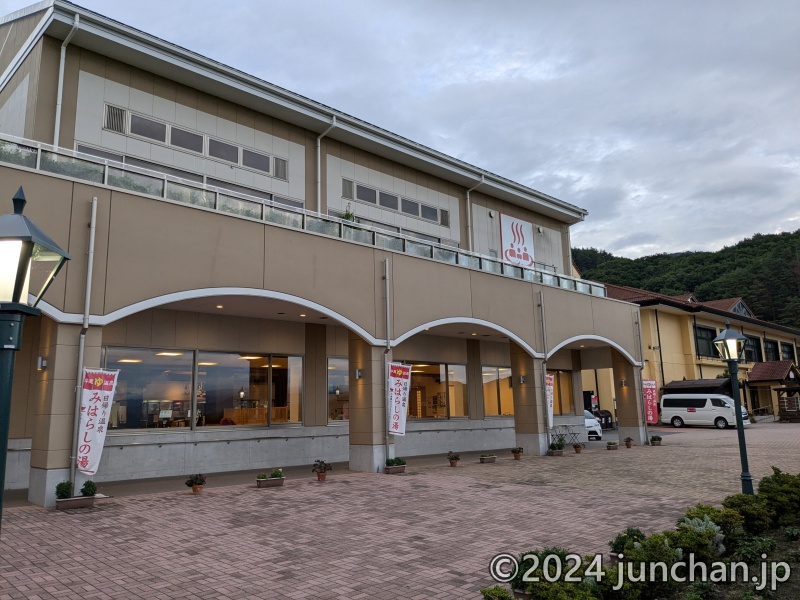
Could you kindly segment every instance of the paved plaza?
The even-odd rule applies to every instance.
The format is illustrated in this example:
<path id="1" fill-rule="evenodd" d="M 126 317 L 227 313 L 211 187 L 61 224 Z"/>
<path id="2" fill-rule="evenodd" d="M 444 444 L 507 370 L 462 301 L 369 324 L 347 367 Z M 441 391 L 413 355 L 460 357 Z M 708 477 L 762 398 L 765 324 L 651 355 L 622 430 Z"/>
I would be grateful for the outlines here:
<path id="1" fill-rule="evenodd" d="M 284 488 L 256 489 L 253 473 L 211 474 L 203 495 L 194 497 L 181 479 L 101 485 L 100 492 L 112 495 L 92 509 L 61 511 L 7 500 L 0 538 L 0 599 L 283 599 L 478 599 L 480 588 L 493 585 L 486 568 L 491 557 L 500 552 L 518 552 L 550 545 L 560 545 L 580 554 L 608 552 L 607 542 L 626 526 L 637 526 L 649 532 L 672 526 L 688 504 L 717 503 L 726 495 L 740 491 L 736 430 L 652 428 L 664 438 L 662 447 L 637 447 L 607 452 L 604 442 L 590 442 L 579 456 L 568 447 L 563 457 L 530 457 L 515 462 L 507 449 L 499 450 L 496 464 L 479 464 L 478 453 L 462 453 L 460 466 L 450 469 L 444 456 L 409 459 L 408 474 L 391 476 L 348 472 L 345 465 L 337 465 L 324 484 L 316 481 L 309 468 L 286 470 L 288 479 Z M 800 424 L 759 423 L 746 430 L 751 470 L 756 480 L 771 473 L 770 465 L 795 473 L 800 472 Z"/>

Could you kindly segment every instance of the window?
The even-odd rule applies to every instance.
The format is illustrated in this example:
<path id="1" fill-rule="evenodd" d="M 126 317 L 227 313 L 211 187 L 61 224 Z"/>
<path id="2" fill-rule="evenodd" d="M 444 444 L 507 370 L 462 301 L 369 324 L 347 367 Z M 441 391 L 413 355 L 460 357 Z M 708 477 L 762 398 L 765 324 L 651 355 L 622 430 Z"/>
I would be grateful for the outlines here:
<path id="1" fill-rule="evenodd" d="M 266 173 L 270 173 L 270 157 L 247 149 L 243 149 L 242 158 L 242 164 L 247 167 L 261 171 Z"/>
<path id="2" fill-rule="evenodd" d="M 466 365 L 414 363 L 411 366 L 411 378 L 409 396 L 409 418 L 440 418 L 463 417 L 468 416 Z"/>
<path id="3" fill-rule="evenodd" d="M 712 398 L 711 401 L 713 407 L 724 408 L 728 408 L 728 406 L 723 400 L 716 398 Z"/>
<path id="4" fill-rule="evenodd" d="M 394 195 L 383 192 L 379 192 L 379 203 L 381 206 L 395 210 L 398 210 L 398 197 Z"/>
<path id="5" fill-rule="evenodd" d="M 511 372 L 510 367 L 482 367 L 484 411 L 485 416 L 506 416 L 514 414 Z"/>
<path id="6" fill-rule="evenodd" d="M 136 135 L 165 143 L 166 139 L 166 124 L 142 117 L 131 113 L 130 128 L 130 133 Z"/>
<path id="7" fill-rule="evenodd" d="M 97 149 L 79 144 L 78 144 L 76 148 L 78 152 L 117 162 L 122 163 L 124 159 L 122 155 L 120 155 L 106 151 Z"/>
<path id="8" fill-rule="evenodd" d="M 419 216 L 419 203 L 415 201 L 409 199 L 403 198 L 401 204 L 402 208 L 402 212 L 411 215 L 415 216 Z"/>
<path id="9" fill-rule="evenodd" d="M 239 151 L 238 147 L 221 141 L 209 138 L 208 155 L 215 158 L 229 162 L 239 164 Z"/>
<path id="10" fill-rule="evenodd" d="M 272 199 L 272 195 L 269 193 L 228 182 L 222 180 L 214 179 L 209 177 L 207 180 L 208 185 L 217 187 L 222 189 L 240 193 L 246 195 L 252 196 L 263 199 L 268 200 Z"/>
<path id="11" fill-rule="evenodd" d="M 298 201 L 279 196 L 273 196 L 273 200 L 275 203 L 284 205 L 303 210 L 304 206 L 303 202 Z"/>
<path id="12" fill-rule="evenodd" d="M 281 158 L 275 157 L 274 160 L 275 165 L 275 169 L 274 176 L 279 179 L 288 180 L 288 161 Z"/>
<path id="13" fill-rule="evenodd" d="M 377 200 L 377 194 L 376 190 L 360 185 L 356 185 L 356 195 L 357 199 L 366 202 L 373 204 L 376 204 Z"/>
<path id="14" fill-rule="evenodd" d="M 663 398 L 663 408 L 705 408 L 707 403 L 707 398 Z"/>
<path id="15" fill-rule="evenodd" d="M 425 219 L 438 222 L 438 210 L 434 207 L 429 206 L 422 204 L 421 207 L 421 217 Z"/>
<path id="16" fill-rule="evenodd" d="M 171 127 L 170 132 L 170 144 L 182 148 L 199 153 L 203 154 L 204 137 L 201 135 L 180 129 L 175 127 Z"/>
<path id="17" fill-rule="evenodd" d="M 572 381 L 572 371 L 549 371 L 548 369 L 547 373 L 554 376 L 554 401 L 553 414 L 558 415 L 569 415 L 574 414 L 574 405 Z"/>
<path id="18" fill-rule="evenodd" d="M 766 361 L 775 361 L 779 360 L 779 350 L 778 341 L 765 339 L 764 342 L 764 349 Z"/>
<path id="19" fill-rule="evenodd" d="M 781 350 L 781 360 L 786 360 L 795 361 L 794 351 L 794 347 L 791 343 L 781 342 L 780 346 Z"/>
<path id="20" fill-rule="evenodd" d="M 353 182 L 344 178 L 342 181 L 342 197 L 346 199 L 353 199 Z"/>
<path id="21" fill-rule="evenodd" d="M 746 336 L 745 349 L 745 362 L 763 362 L 760 340 L 758 337 Z"/>
<path id="22" fill-rule="evenodd" d="M 438 212 L 440 212 L 440 225 L 444 226 L 445 227 L 450 227 L 449 212 L 450 211 L 442 209 Z"/>
<path id="23" fill-rule="evenodd" d="M 417 239 L 429 242 L 438 243 L 440 242 L 440 238 L 433 236 L 416 232 L 411 230 L 403 229 L 402 232 L 404 234 Z"/>
<path id="24" fill-rule="evenodd" d="M 328 358 L 328 378 L 327 382 L 328 404 L 328 421 L 349 421 L 349 362 L 347 358 Z"/>
<path id="25" fill-rule="evenodd" d="M 698 356 L 713 357 L 717 357 L 719 356 L 713 343 L 713 341 L 717 334 L 716 329 L 695 325 L 695 332 L 696 344 Z"/>
<path id="26" fill-rule="evenodd" d="M 139 167 L 157 172 L 171 175 L 180 178 L 192 181 L 199 183 L 203 183 L 203 176 L 198 174 L 177 169 L 172 167 L 162 165 L 139 159 L 128 156 L 126 156 L 124 160 L 125 164 Z"/>

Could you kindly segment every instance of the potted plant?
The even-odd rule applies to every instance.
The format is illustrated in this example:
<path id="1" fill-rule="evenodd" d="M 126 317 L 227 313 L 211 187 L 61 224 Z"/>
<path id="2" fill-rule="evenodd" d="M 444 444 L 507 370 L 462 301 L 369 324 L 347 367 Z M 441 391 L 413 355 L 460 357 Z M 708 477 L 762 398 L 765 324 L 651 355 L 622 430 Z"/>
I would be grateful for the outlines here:
<path id="1" fill-rule="evenodd" d="M 523 452 L 523 448 L 521 447 L 516 447 L 511 449 L 511 451 L 514 457 L 514 460 L 521 460 L 521 455 Z"/>
<path id="2" fill-rule="evenodd" d="M 56 509 L 61 510 L 80 508 L 90 508 L 94 506 L 96 491 L 96 486 L 91 480 L 87 480 L 82 487 L 80 496 L 72 496 L 73 486 L 70 481 L 64 481 L 56 485 Z"/>
<path id="3" fill-rule="evenodd" d="M 608 441 L 607 444 L 607 450 L 617 450 L 618 448 L 618 442 L 614 441 Z"/>
<path id="4" fill-rule="evenodd" d="M 583 448 L 583 444 L 579 443 L 574 443 L 573 446 L 573 448 L 576 454 L 580 454 L 581 453 Z"/>
<path id="5" fill-rule="evenodd" d="M 275 487 L 283 486 L 285 478 L 282 469 L 277 468 L 272 470 L 270 474 L 264 473 L 260 473 L 256 478 L 256 483 L 258 488 Z"/>
<path id="6" fill-rule="evenodd" d="M 199 474 L 192 474 L 186 479 L 185 484 L 187 487 L 191 487 L 193 495 L 197 495 L 201 494 L 203 489 L 206 482 L 206 476 L 198 473 Z"/>
<path id="7" fill-rule="evenodd" d="M 480 462 L 483 463 L 494 463 L 496 460 L 496 455 L 492 454 L 481 454 L 480 457 Z"/>
<path id="8" fill-rule="evenodd" d="M 547 453 L 548 456 L 562 456 L 565 445 L 565 440 L 563 435 L 557 435 L 549 447 L 549 451 Z"/>
<path id="9" fill-rule="evenodd" d="M 650 437 L 650 439 L 651 445 L 655 446 L 659 446 L 661 445 L 662 437 L 657 435 L 654 435 Z"/>
<path id="10" fill-rule="evenodd" d="M 632 446 L 633 438 L 629 437 L 625 437 L 624 441 L 626 448 L 632 448 Z"/>
<path id="11" fill-rule="evenodd" d="M 327 472 L 332 470 L 332 466 L 320 459 L 317 459 L 312 467 L 312 472 L 316 473 L 318 481 L 325 481 Z"/>
<path id="12" fill-rule="evenodd" d="M 457 467 L 460 456 L 459 454 L 452 451 L 449 451 L 447 455 L 447 459 L 448 459 L 451 467 Z"/>
<path id="13" fill-rule="evenodd" d="M 396 458 L 392 459 L 386 459 L 385 474 L 397 474 L 405 472 L 406 465 L 406 461 L 401 458 Z"/>

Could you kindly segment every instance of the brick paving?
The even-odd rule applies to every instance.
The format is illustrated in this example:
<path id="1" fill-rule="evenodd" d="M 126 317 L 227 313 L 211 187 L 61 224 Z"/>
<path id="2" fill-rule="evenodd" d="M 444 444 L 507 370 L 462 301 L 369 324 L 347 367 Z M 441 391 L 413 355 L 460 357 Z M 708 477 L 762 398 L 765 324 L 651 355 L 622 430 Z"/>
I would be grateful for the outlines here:
<path id="1" fill-rule="evenodd" d="M 323 484 L 315 481 L 308 469 L 287 469 L 288 479 L 284 488 L 256 489 L 251 474 L 211 475 L 204 494 L 196 497 L 176 478 L 144 485 L 105 484 L 100 491 L 113 496 L 91 509 L 60 511 L 29 505 L 5 508 L 0 541 L 0 599 L 129 599 L 166 600 L 199 597 L 206 599 L 478 599 L 479 589 L 493 584 L 486 569 L 490 558 L 501 551 L 519 552 L 548 545 L 560 545 L 580 554 L 607 552 L 607 541 L 630 524 L 651 532 L 672 526 L 686 506 L 700 501 L 714 503 L 740 490 L 738 449 L 735 430 L 653 428 L 664 437 L 664 446 L 605 451 L 605 442 L 591 442 L 580 456 L 567 447 L 564 457 L 526 457 L 516 462 L 504 448 L 495 464 L 479 464 L 478 453 L 463 453 L 459 468 L 450 468 L 443 456 L 409 459 L 408 474 L 390 476 L 334 470 Z M 751 470 L 756 479 L 770 474 L 770 465 L 800 473 L 800 424 L 760 423 L 746 430 Z M 88 567 L 85 554 L 97 561 Z"/>

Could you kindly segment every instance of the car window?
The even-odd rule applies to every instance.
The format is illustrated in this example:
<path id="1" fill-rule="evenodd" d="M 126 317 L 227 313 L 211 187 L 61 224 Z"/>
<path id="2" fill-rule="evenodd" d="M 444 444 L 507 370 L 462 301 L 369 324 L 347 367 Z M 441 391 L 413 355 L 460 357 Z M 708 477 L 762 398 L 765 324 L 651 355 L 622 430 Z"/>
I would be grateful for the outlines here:
<path id="1" fill-rule="evenodd" d="M 727 403 L 720 399 L 716 398 L 712 398 L 711 400 L 714 407 L 728 408 L 729 407 Z"/>

